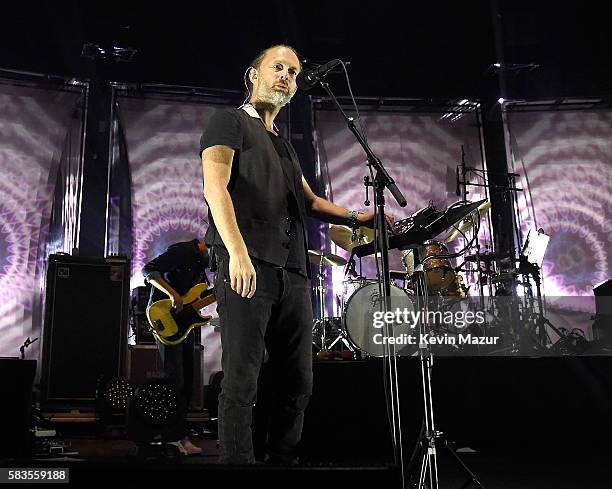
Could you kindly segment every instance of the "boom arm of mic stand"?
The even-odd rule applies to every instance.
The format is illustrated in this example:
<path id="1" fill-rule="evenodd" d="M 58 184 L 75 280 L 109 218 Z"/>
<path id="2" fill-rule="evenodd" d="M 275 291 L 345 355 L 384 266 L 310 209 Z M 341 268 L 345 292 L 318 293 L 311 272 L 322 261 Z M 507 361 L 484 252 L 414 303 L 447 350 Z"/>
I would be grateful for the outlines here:
<path id="1" fill-rule="evenodd" d="M 355 136 L 367 155 L 368 160 L 377 172 L 381 181 L 390 192 L 401 207 L 407 206 L 407 201 L 391 177 L 386 170 L 379 158 L 375 155 L 362 135 L 357 128 L 354 119 L 346 114 L 326 82 L 320 80 L 320 84 L 334 102 L 336 106 L 344 118 L 350 130 Z"/>
<path id="2" fill-rule="evenodd" d="M 388 236 L 386 230 L 384 208 L 384 187 L 388 188 L 391 193 L 401 207 L 405 207 L 407 202 L 380 161 L 373 153 L 362 134 L 357 129 L 354 120 L 346 115 L 327 83 L 320 81 L 321 85 L 332 99 L 347 123 L 348 127 L 355 136 L 366 153 L 369 165 L 375 168 L 376 172 L 374 188 L 376 205 L 377 229 L 375 244 L 380 244 L 380 251 L 382 259 L 382 278 L 383 288 L 381 300 L 384 312 L 388 312 L 391 291 L 390 284 L 388 253 Z M 387 393 L 389 397 L 387 401 L 391 404 L 391 428 L 394 451 L 394 459 L 396 464 L 400 466 L 402 475 L 402 483 L 404 487 L 404 471 L 402 437 L 399 403 L 399 384 L 397 374 L 397 366 L 395 362 L 395 345 L 384 341 L 383 348 L 386 359 L 386 366 L 389 382 Z M 391 326 L 385 323 L 384 330 L 385 336 L 389 336 Z"/>

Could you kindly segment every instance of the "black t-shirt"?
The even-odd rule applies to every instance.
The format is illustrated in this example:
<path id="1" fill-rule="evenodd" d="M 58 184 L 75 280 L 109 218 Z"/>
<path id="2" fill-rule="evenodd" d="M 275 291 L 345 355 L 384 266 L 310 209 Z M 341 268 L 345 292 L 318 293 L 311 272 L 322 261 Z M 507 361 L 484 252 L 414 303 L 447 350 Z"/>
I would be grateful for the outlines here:
<path id="1" fill-rule="evenodd" d="M 206 148 L 217 145 L 224 145 L 236 150 L 235 158 L 240 158 L 240 151 L 242 147 L 242 127 L 237 115 L 233 112 L 227 111 L 218 111 L 210 121 L 200 140 L 200 154 Z M 298 205 L 293 194 L 287 185 L 287 193 L 286 206 L 290 217 L 289 228 L 289 252 L 285 268 L 289 270 L 294 270 L 307 277 L 306 244 L 304 240 L 304 225 L 299 217 Z M 282 138 L 267 131 L 272 143 L 286 172 L 293 173 L 293 166 L 290 155 Z"/>
<path id="2" fill-rule="evenodd" d="M 198 247 L 199 240 L 195 239 L 191 241 L 175 243 L 169 246 L 163 253 L 144 265 L 141 272 L 145 279 L 161 277 L 181 296 L 188 292 L 190 288 L 198 283 L 208 283 L 205 269 L 209 267 L 209 259 L 201 253 Z M 154 287 L 152 287 L 149 303 L 167 298 L 166 294 Z"/>
<path id="3" fill-rule="evenodd" d="M 227 146 L 235 150 L 240 150 L 242 146 L 242 131 L 240 121 L 237 115 L 233 111 L 217 110 L 211 118 L 200 140 L 200 155 L 203 150 L 209 147 L 217 145 L 222 145 Z"/>

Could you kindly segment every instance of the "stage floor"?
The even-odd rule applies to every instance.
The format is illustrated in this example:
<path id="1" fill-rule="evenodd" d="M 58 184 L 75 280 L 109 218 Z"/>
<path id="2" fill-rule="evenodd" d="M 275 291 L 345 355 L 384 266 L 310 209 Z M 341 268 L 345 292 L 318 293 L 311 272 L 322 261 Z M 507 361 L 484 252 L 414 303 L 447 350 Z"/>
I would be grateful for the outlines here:
<path id="1" fill-rule="evenodd" d="M 612 430 L 612 360 L 608 357 L 584 358 L 437 358 L 435 368 L 434 396 L 436 429 L 444 431 L 458 448 L 471 448 L 469 452 L 461 451 L 460 456 L 487 489 L 595 489 L 611 487 L 612 446 L 609 441 Z M 191 425 L 198 435 L 193 439 L 204 448 L 203 455 L 173 460 L 160 454 L 149 457 L 137 456 L 136 445 L 129 440 L 103 438 L 99 423 L 71 422 L 58 418 L 52 423 L 66 447 L 65 457 L 0 460 L 2 467 L 69 467 L 71 480 L 75 485 L 89 483 L 169 483 L 180 482 L 218 484 L 224 487 L 303 487 L 401 487 L 401 473 L 393 462 L 385 398 L 382 359 L 364 362 L 314 363 L 314 391 L 306 412 L 302 441 L 302 465 L 298 467 L 276 467 L 264 465 L 241 467 L 219 465 L 212 418 L 216 416 L 213 412 Z M 409 459 L 419 431 L 423 414 L 419 363 L 407 357 L 399 362 L 402 432 L 405 462 Z M 467 480 L 445 450 L 439 451 L 440 488 L 472 487 L 462 485 Z M 6 454 L 13 448 L 3 438 L 0 442 Z M 9 426 L 10 418 L 5 418 L 5 427 Z"/>
<path id="2" fill-rule="evenodd" d="M 234 467 L 218 465 L 216 440 L 201 438 L 193 440 L 204 449 L 202 455 L 183 457 L 178 461 L 162 460 L 144 462 L 136 457 L 136 444 L 127 440 L 109 440 L 81 437 L 64 439 L 69 455 L 52 459 L 48 458 L 14 461 L 2 465 L 12 467 L 70 467 L 71 485 L 84 483 L 153 482 L 223 483 L 227 487 L 236 487 L 245 484 L 255 487 L 261 484 L 267 487 L 315 487 L 323 485 L 329 487 L 372 487 L 377 484 L 386 488 L 401 487 L 399 469 L 383 464 L 322 463 L 305 463 L 298 467 L 275 467 L 263 465 L 248 467 Z M 542 453 L 534 455 L 533 445 L 538 442 L 535 438 L 524 440 L 529 449 L 529 454 L 502 454 L 480 452 L 460 453 L 460 457 L 473 472 L 484 487 L 491 489 L 608 489 L 610 485 L 610 470 L 612 455 L 601 455 L 590 453 L 587 447 L 577 447 L 576 452 L 563 455 Z M 438 457 L 440 489 L 460 488 L 467 479 L 446 452 L 442 450 Z"/>

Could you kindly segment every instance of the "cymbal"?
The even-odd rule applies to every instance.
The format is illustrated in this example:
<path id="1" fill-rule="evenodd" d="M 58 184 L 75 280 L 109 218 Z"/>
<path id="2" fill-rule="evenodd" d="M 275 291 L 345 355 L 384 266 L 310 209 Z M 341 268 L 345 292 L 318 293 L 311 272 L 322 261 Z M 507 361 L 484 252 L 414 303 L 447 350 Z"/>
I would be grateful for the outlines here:
<path id="1" fill-rule="evenodd" d="M 329 229 L 329 234 L 332 241 L 337 245 L 347 251 L 351 251 L 354 247 L 372 242 L 374 239 L 374 230 L 366 227 L 359 227 L 356 231 L 356 238 L 353 242 L 353 231 L 350 227 L 341 225 L 331 225 Z"/>
<path id="2" fill-rule="evenodd" d="M 465 261 L 475 262 L 479 260 L 479 261 L 484 262 L 492 262 L 496 260 L 505 258 L 509 256 L 507 253 L 483 252 L 478 255 L 468 255 L 464 257 Z"/>
<path id="3" fill-rule="evenodd" d="M 454 227 L 447 231 L 448 234 L 441 240 L 446 243 L 453 241 L 458 238 L 464 233 L 468 231 L 473 225 L 472 220 L 470 217 L 473 213 L 467 216 L 458 223 Z M 491 204 L 487 201 L 482 204 L 477 208 L 479 216 L 479 219 L 482 219 L 485 214 L 490 210 Z"/>
<path id="4" fill-rule="evenodd" d="M 308 253 L 310 262 L 316 265 L 320 265 L 321 263 L 325 266 L 342 266 L 346 265 L 347 261 L 343 258 L 337 255 L 329 253 L 312 250 L 308 250 Z"/>

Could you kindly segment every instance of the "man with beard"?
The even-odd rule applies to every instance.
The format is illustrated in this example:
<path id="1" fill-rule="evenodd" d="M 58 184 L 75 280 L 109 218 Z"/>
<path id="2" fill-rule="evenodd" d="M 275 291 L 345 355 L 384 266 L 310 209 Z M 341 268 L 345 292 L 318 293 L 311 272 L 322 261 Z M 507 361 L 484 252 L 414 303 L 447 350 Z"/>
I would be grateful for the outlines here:
<path id="1" fill-rule="evenodd" d="M 281 108 L 289 102 L 297 90 L 296 78 L 302 67 L 296 50 L 286 45 L 275 45 L 261 52 L 247 69 L 249 102 L 238 109 L 221 110 L 212 117 L 201 139 L 204 191 L 209 208 L 209 228 L 204 239 L 216 262 L 215 289 L 221 328 L 223 381 L 219 401 L 219 423 L 220 463 L 254 464 L 253 444 L 251 428 L 252 409 L 256 399 L 258 374 L 266 353 L 274 391 L 267 442 L 268 461 L 273 463 L 296 464 L 304 413 L 312 388 L 312 315 L 306 233 L 306 215 L 312 216 L 334 224 L 373 225 L 374 212 L 360 213 L 340 207 L 314 194 L 302 174 L 297 155 L 289 142 L 278 134 L 274 121 Z"/>

